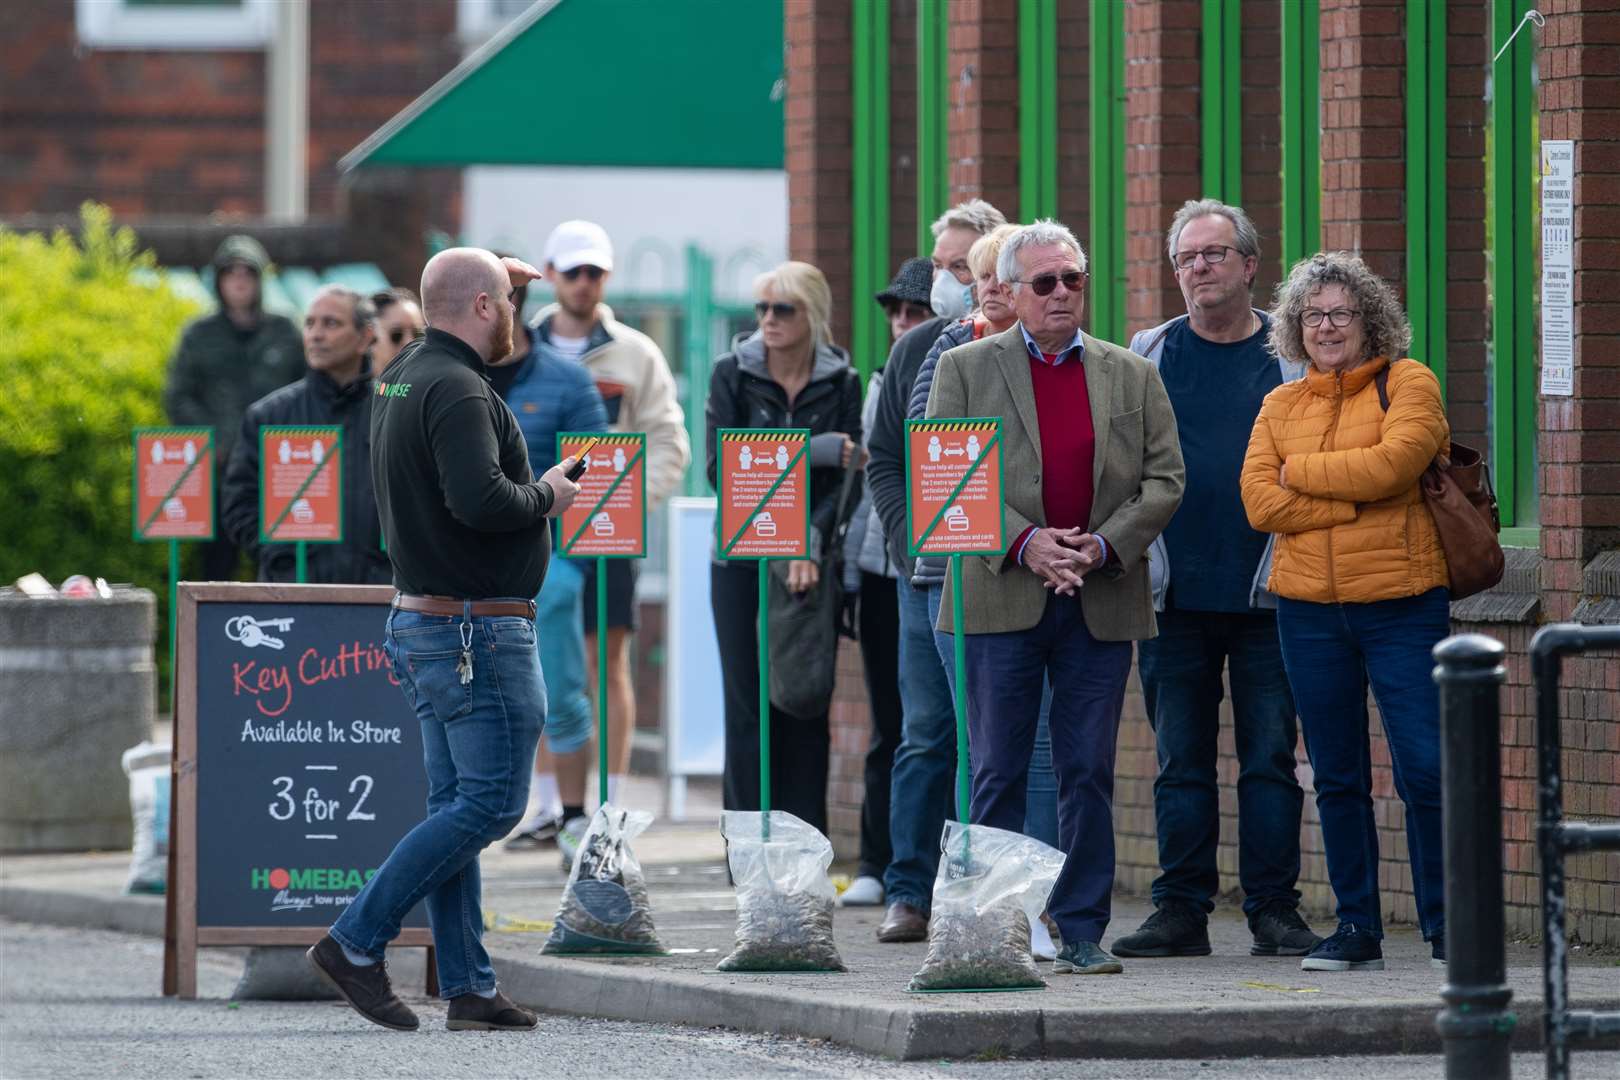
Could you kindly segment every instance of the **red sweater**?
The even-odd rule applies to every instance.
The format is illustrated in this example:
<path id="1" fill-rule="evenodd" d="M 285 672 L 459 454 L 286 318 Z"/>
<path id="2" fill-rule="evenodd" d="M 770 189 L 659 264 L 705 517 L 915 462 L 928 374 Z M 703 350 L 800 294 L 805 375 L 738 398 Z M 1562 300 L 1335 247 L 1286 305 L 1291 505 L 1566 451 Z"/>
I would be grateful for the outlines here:
<path id="1" fill-rule="evenodd" d="M 1095 442 L 1083 362 L 1074 355 L 1058 366 L 1051 362 L 1056 356 L 1044 354 L 1047 362 L 1029 358 L 1040 435 L 1042 499 L 1046 527 L 1064 529 L 1075 527 L 1088 530 L 1094 494 L 1093 473 Z M 1009 556 L 1016 561 L 1033 528 L 1024 530 L 1009 549 Z"/>

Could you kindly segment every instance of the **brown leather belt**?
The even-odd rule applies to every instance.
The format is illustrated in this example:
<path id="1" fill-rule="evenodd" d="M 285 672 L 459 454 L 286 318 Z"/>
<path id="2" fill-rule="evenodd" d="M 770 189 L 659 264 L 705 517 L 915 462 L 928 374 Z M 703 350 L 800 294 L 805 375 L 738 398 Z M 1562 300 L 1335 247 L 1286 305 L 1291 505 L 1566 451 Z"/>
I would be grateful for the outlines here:
<path id="1" fill-rule="evenodd" d="M 467 602 L 448 597 L 424 596 L 399 593 L 393 598 L 393 606 L 401 610 L 443 616 L 461 616 L 468 610 Z M 513 616 L 534 619 L 536 614 L 536 604 L 532 601 L 510 600 L 475 600 L 470 603 L 470 614 L 474 616 Z"/>

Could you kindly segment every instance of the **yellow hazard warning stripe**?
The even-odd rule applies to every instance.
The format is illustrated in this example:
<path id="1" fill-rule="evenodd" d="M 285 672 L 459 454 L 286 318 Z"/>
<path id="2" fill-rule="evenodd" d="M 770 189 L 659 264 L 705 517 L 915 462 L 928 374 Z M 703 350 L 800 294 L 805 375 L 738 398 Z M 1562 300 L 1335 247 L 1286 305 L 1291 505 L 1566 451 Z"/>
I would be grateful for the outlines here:
<path id="1" fill-rule="evenodd" d="M 993 422 L 976 422 L 919 420 L 911 422 L 913 430 L 926 430 L 932 432 L 948 432 L 971 431 L 983 432 L 995 430 L 997 425 Z"/>
<path id="2" fill-rule="evenodd" d="M 722 438 L 722 442 L 748 442 L 767 439 L 785 443 L 802 442 L 806 439 L 802 434 L 794 433 L 786 433 L 779 429 L 746 430 L 748 431 L 735 430 L 726 432 Z"/>

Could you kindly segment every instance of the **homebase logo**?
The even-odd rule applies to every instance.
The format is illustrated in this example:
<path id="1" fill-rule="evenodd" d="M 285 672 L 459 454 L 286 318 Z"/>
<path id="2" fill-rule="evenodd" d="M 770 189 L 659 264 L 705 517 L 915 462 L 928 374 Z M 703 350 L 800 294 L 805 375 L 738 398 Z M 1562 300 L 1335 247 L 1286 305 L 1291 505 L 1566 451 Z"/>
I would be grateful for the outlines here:
<path id="1" fill-rule="evenodd" d="M 360 889 L 378 871 L 374 868 L 364 870 L 337 868 L 252 868 L 250 872 L 250 888 L 257 890 L 337 890 Z"/>

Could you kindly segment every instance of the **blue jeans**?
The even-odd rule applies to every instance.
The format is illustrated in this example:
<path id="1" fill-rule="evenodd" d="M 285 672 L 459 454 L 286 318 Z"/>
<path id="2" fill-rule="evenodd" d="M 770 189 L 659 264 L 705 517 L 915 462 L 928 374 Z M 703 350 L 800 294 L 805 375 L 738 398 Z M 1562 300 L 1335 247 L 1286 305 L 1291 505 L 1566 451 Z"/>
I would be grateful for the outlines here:
<path id="1" fill-rule="evenodd" d="M 521 617 L 445 617 L 393 610 L 388 619 L 384 646 L 404 693 L 421 723 L 428 781 L 427 818 L 409 831 L 331 928 L 331 935 L 350 950 L 380 959 L 408 912 L 424 898 L 435 942 L 441 996 L 446 999 L 495 987 L 496 978 L 482 943 L 483 921 L 480 904 L 479 851 L 507 834 L 524 813 L 535 748 L 544 724 L 547 700 L 538 662 L 533 622 Z M 471 638 L 473 680 L 463 685 L 457 671 L 465 634 Z"/>
<path id="2" fill-rule="evenodd" d="M 1052 698 L 1051 682 L 1046 680 L 1043 687 L 1034 743 L 1027 778 L 1025 815 L 1022 833 L 1055 848 L 1060 847 L 1058 819 L 1058 784 L 1053 765 L 1052 746 L 1049 722 Z M 935 641 L 954 700 L 955 686 L 954 635 L 934 631 Z M 942 602 L 943 585 L 928 588 L 928 601 L 931 626 L 937 625 L 939 609 Z"/>
<path id="3" fill-rule="evenodd" d="M 595 711 L 586 692 L 585 646 L 581 622 L 583 571 L 573 560 L 555 557 L 550 563 L 537 601 L 536 625 L 539 657 L 549 704 L 545 734 L 546 744 L 553 753 L 565 754 L 577 751 L 587 743 L 592 733 Z"/>
<path id="4" fill-rule="evenodd" d="M 883 876 L 888 903 L 904 902 L 926 913 L 930 911 L 932 890 L 938 867 L 944 821 L 955 816 L 956 735 L 953 699 L 935 645 L 927 594 L 902 578 L 896 582 L 899 611 L 899 670 L 902 707 L 901 742 L 894 759 L 891 783 L 890 818 L 891 860 Z"/>
<path id="5" fill-rule="evenodd" d="M 1438 689 L 1432 678 L 1432 648 L 1450 633 L 1449 590 L 1439 587 L 1417 596 L 1360 604 L 1326 604 L 1280 599 L 1277 621 L 1283 656 L 1298 708 L 1307 752 L 1312 765 L 1330 880 L 1337 899 L 1339 920 L 1382 937 L 1378 873 L 1378 840 L 1373 808 L 1366 688 L 1370 680 L 1388 741 L 1396 790 L 1405 805 L 1407 838 L 1416 904 L 1424 939 L 1432 939 L 1444 932 L 1441 776 Z"/>
<path id="6" fill-rule="evenodd" d="M 1244 894 L 1243 910 L 1251 915 L 1274 901 L 1297 907 L 1303 791 L 1296 777 L 1296 716 L 1272 612 L 1171 612 L 1159 614 L 1157 638 L 1139 642 L 1139 668 L 1149 720 L 1155 730 L 1158 762 L 1154 801 L 1161 872 L 1151 887 L 1154 904 L 1174 900 L 1212 911 L 1219 886 L 1217 859 L 1220 819 L 1217 759 L 1224 668 L 1231 686 L 1238 773 L 1239 878 Z"/>
<path id="7" fill-rule="evenodd" d="M 1028 775 L 1044 681 L 1052 687 L 1050 722 L 1054 765 L 1059 785 L 1059 846 L 1066 859 L 1046 905 L 1065 942 L 1100 942 L 1109 921 L 1115 862 L 1112 805 L 1116 739 L 1132 655 L 1129 641 L 1099 641 L 1086 626 L 1080 598 L 1048 595 L 1040 622 L 1025 631 L 965 634 L 967 697 L 973 777 L 972 822 L 1016 832 L 1025 822 Z"/>

